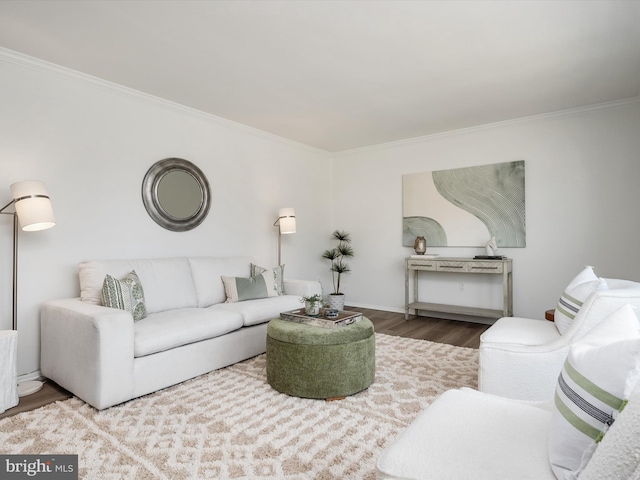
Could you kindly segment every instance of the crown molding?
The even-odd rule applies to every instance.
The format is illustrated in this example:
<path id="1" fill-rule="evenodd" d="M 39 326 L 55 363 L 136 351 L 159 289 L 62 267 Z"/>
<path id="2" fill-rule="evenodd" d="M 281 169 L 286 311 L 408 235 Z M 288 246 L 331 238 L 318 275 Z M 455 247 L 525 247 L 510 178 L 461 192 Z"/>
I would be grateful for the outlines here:
<path id="1" fill-rule="evenodd" d="M 459 135 L 507 126 L 548 119 L 570 116 L 580 115 L 593 112 L 621 108 L 636 105 L 640 105 L 640 96 L 625 99 L 573 108 L 501 121 L 437 133 L 363 147 L 337 152 L 333 154 L 334 158 L 370 151 L 384 149 L 397 146 L 407 145 L 433 139 Z"/>
<path id="2" fill-rule="evenodd" d="M 159 97 L 149 94 L 109 81 L 40 59 L 5 48 L 0 46 L 0 61 L 31 69 L 113 94 L 162 107 L 169 110 L 189 115 L 205 121 L 213 123 L 226 128 L 286 144 L 307 150 L 331 158 L 331 153 L 327 151 L 273 134 L 190 107 Z"/>
<path id="3" fill-rule="evenodd" d="M 181 113 L 237 131 L 286 144 L 307 150 L 329 158 L 337 158 L 358 153 L 417 143 L 422 141 L 464 134 L 474 132 L 558 117 L 579 115 L 596 111 L 620 108 L 632 105 L 640 104 L 640 96 L 616 101 L 602 103 L 523 117 L 426 135 L 422 136 L 335 152 L 331 152 L 298 142 L 202 111 L 87 74 L 2 47 L 0 47 L 0 61 L 31 69 L 114 94 L 165 108 L 172 111 Z"/>

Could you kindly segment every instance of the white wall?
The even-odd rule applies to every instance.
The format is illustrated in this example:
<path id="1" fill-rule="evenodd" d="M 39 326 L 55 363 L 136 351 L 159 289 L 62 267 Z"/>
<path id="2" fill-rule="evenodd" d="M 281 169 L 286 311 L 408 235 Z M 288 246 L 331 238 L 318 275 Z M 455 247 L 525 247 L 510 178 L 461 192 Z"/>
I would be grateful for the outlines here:
<path id="1" fill-rule="evenodd" d="M 498 253 L 514 259 L 514 313 L 519 316 L 543 318 L 545 309 L 554 308 L 562 289 L 585 264 L 594 265 L 599 276 L 640 280 L 640 219 L 637 211 L 640 200 L 640 101 L 621 103 L 509 122 L 342 153 L 334 158 L 333 199 L 334 226 L 351 231 L 356 255 L 350 263 L 353 271 L 343 284 L 349 302 L 358 306 L 404 311 L 404 257 L 415 252 L 402 245 L 402 175 L 412 173 L 520 160 L 525 160 L 527 247 L 520 249 L 501 249 Z M 440 275 L 421 276 L 421 300 L 500 308 L 501 293 L 499 276 Z M 484 253 L 483 249 L 455 248 L 428 248 L 428 252 L 448 256 L 471 256 Z M 487 280 L 498 283 L 497 287 L 487 288 L 481 284 Z M 459 282 L 465 282 L 464 292 L 459 292 Z"/>
<path id="2" fill-rule="evenodd" d="M 19 234 L 19 375 L 39 370 L 39 304 L 50 299 L 78 296 L 77 265 L 81 260 L 101 258 L 139 258 L 199 255 L 253 255 L 259 264 L 270 266 L 277 262 L 277 228 L 272 226 L 280 207 L 295 207 L 299 232 L 282 237 L 282 258 L 288 277 L 303 278 L 321 264 L 308 253 L 321 251 L 325 246 L 318 232 L 330 232 L 330 156 L 323 152 L 162 102 L 55 67 L 49 68 L 25 58 L 0 56 L 0 207 L 11 201 L 9 184 L 23 180 L 43 180 L 48 186 L 58 225 L 48 231 Z M 169 157 L 187 158 L 201 168 L 210 182 L 213 204 L 205 221 L 193 231 L 176 233 L 160 228 L 147 214 L 141 199 L 142 178 L 154 162 Z M 11 297 L 12 227 L 11 216 L 0 216 L 0 329 L 11 329 Z"/>
<path id="3" fill-rule="evenodd" d="M 281 206 L 296 208 L 298 233 L 283 237 L 283 259 L 290 277 L 322 279 L 327 294 L 331 288 L 327 262 L 320 259 L 321 252 L 330 247 L 330 232 L 336 228 L 350 230 L 357 255 L 350 261 L 353 272 L 342 280 L 349 304 L 403 312 L 404 298 L 403 258 L 413 251 L 402 245 L 401 178 L 403 174 L 517 160 L 526 161 L 527 248 L 500 250 L 514 260 L 515 314 L 542 318 L 545 309 L 554 307 L 561 290 L 584 264 L 593 264 L 600 275 L 640 280 L 640 259 L 637 254 L 640 225 L 636 208 L 640 201 L 640 101 L 510 122 L 332 155 L 95 80 L 0 50 L 0 206 L 10 201 L 9 185 L 17 180 L 38 179 L 47 183 L 59 225 L 45 232 L 20 233 L 19 304 L 19 374 L 26 374 L 39 368 L 39 306 L 44 300 L 78 295 L 77 265 L 81 260 L 99 258 L 142 258 L 181 255 L 253 255 L 260 264 L 273 265 L 276 261 L 276 230 L 272 225 Z M 144 174 L 155 161 L 174 156 L 191 160 L 203 170 L 211 183 L 213 204 L 205 223 L 190 232 L 170 232 L 153 223 L 143 207 L 140 190 Z M 452 280 L 427 283 L 437 300 L 492 306 L 499 301 L 499 288 L 486 288 L 479 279 Z M 0 216 L 0 329 L 11 329 L 11 220 Z M 450 256 L 474 256 L 481 249 L 443 248 L 428 251 Z M 458 281 L 465 281 L 465 292 L 458 292 Z"/>

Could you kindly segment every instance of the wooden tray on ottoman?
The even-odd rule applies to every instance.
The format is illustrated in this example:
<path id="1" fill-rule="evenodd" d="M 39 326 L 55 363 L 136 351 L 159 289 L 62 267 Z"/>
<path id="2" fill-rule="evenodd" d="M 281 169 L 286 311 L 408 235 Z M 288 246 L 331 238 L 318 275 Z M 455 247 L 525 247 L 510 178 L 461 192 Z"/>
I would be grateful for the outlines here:
<path id="1" fill-rule="evenodd" d="M 315 317 L 305 315 L 303 308 L 280 313 L 280 319 L 282 320 L 327 328 L 331 329 L 343 327 L 351 324 L 360 322 L 362 318 L 362 314 L 358 312 L 344 311 L 338 311 L 338 317 L 332 319 L 324 317 L 322 314 Z"/>

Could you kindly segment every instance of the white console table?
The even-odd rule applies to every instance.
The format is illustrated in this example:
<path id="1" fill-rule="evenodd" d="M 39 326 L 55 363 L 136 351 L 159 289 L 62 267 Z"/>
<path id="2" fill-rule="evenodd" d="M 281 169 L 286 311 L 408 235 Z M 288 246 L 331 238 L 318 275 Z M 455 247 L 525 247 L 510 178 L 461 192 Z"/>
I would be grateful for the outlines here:
<path id="1" fill-rule="evenodd" d="M 431 258 L 418 258 L 414 257 L 405 258 L 405 319 L 408 319 L 410 309 L 417 311 L 424 311 L 492 318 L 498 318 L 513 315 L 513 298 L 512 259 L 492 260 L 483 260 L 479 259 L 435 257 Z M 500 310 L 434 303 L 422 302 L 418 300 L 418 272 L 424 272 L 437 274 L 446 273 L 482 274 L 501 275 L 503 288 L 503 308 Z M 410 301 L 410 275 L 413 271 L 413 301 Z"/>

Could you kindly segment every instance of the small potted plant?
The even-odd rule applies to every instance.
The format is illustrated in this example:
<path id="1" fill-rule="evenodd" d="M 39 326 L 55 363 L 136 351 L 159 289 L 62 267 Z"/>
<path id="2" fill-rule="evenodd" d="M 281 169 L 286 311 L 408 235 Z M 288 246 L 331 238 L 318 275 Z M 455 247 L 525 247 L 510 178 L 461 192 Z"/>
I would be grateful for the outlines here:
<path id="1" fill-rule="evenodd" d="M 327 250 L 323 253 L 322 257 L 331 261 L 331 268 L 334 291 L 328 297 L 328 303 L 330 307 L 339 310 L 344 310 L 344 295 L 341 291 L 341 276 L 342 274 L 351 272 L 350 265 L 343 260 L 354 256 L 354 251 L 350 244 L 351 242 L 350 234 L 345 231 L 335 230 L 332 234 L 332 238 L 338 241 L 337 246 L 332 249 Z"/>
<path id="2" fill-rule="evenodd" d="M 315 295 L 301 297 L 300 301 L 305 305 L 305 314 L 309 316 L 319 316 L 321 307 L 323 306 L 323 302 L 321 294 L 313 294 Z"/>

